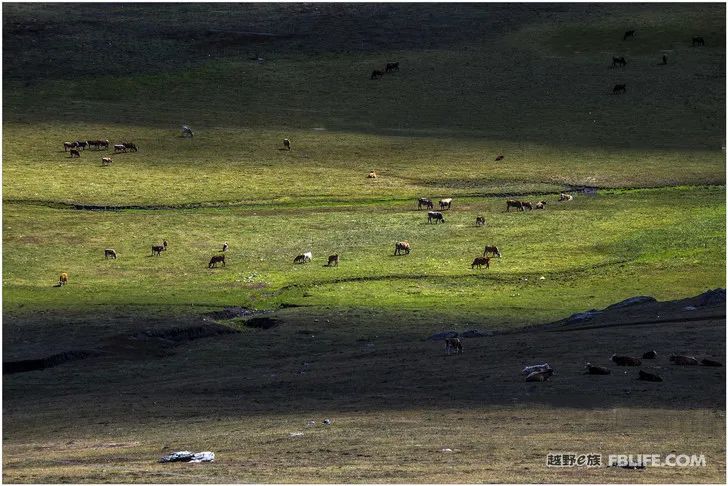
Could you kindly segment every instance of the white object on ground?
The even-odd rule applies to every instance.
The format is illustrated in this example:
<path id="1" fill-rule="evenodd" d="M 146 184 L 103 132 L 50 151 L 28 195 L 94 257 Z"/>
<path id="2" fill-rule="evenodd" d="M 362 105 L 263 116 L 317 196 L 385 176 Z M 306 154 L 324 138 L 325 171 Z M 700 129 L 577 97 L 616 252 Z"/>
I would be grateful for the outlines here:
<path id="1" fill-rule="evenodd" d="M 552 369 L 548 363 L 547 363 L 542 364 L 529 366 L 527 366 L 522 370 L 521 374 L 524 375 L 528 375 L 534 372 L 541 372 L 545 371 L 550 370 Z"/>
<path id="2" fill-rule="evenodd" d="M 193 453 L 189 451 L 177 451 L 161 458 L 160 462 L 164 463 L 171 462 L 210 462 L 214 461 L 215 456 L 214 452 L 206 451 L 197 453 Z"/>

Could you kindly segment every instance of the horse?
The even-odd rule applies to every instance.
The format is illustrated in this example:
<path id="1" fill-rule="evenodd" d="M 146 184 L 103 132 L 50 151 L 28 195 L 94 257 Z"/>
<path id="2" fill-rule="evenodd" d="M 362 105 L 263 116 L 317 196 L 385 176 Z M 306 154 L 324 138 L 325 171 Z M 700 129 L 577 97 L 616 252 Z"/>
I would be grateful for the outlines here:
<path id="1" fill-rule="evenodd" d="M 384 72 L 378 70 L 374 70 L 371 75 L 370 80 L 373 80 L 381 78 L 384 76 Z"/>
<path id="2" fill-rule="evenodd" d="M 486 257 L 476 257 L 473 261 L 471 265 L 471 269 L 475 268 L 476 266 L 480 269 L 483 265 L 484 266 L 489 269 L 489 266 L 490 258 Z"/>
<path id="3" fill-rule="evenodd" d="M 430 223 L 434 220 L 436 224 L 440 222 L 444 223 L 445 221 L 443 215 L 439 212 L 431 211 L 429 212 L 428 213 L 428 223 Z"/>
<path id="4" fill-rule="evenodd" d="M 419 210 L 424 206 L 429 209 L 433 209 L 434 206 L 431 200 L 427 198 L 419 198 L 418 201 L 418 210 Z"/>
<path id="5" fill-rule="evenodd" d="M 629 30 L 624 33 L 623 40 L 625 40 L 628 38 L 633 38 L 635 34 L 635 30 Z"/>
<path id="6" fill-rule="evenodd" d="M 514 200 L 507 200 L 507 212 L 509 212 L 511 206 L 512 207 L 513 207 L 517 209 L 517 210 L 524 211 L 523 205 L 520 201 Z"/>
<path id="7" fill-rule="evenodd" d="M 397 242 L 395 245 L 395 250 L 394 255 L 401 255 L 403 251 L 405 254 L 409 254 L 411 249 L 410 244 L 406 241 L 400 241 L 402 242 Z"/>
<path id="8" fill-rule="evenodd" d="M 224 267 L 225 265 L 225 255 L 214 255 L 210 260 L 208 266 L 208 268 L 215 268 L 217 263 L 221 262 Z"/>
<path id="9" fill-rule="evenodd" d="M 613 89 L 613 94 L 624 93 L 626 94 L 626 84 L 616 84 Z"/>
<path id="10" fill-rule="evenodd" d="M 626 66 L 626 61 L 624 57 L 613 57 L 612 66 L 613 68 L 619 65 L 623 67 Z"/>
<path id="11" fill-rule="evenodd" d="M 396 71 L 399 71 L 399 62 L 395 62 L 391 63 L 387 63 L 385 68 L 385 72 L 388 73 Z"/>
<path id="12" fill-rule="evenodd" d="M 500 258 L 501 254 L 496 246 L 486 246 L 485 245 L 483 254 L 484 258 L 488 253 L 490 253 L 494 256 Z"/>
<path id="13" fill-rule="evenodd" d="M 705 42 L 702 36 L 697 36 L 692 38 L 692 46 L 695 47 L 696 45 L 700 46 L 704 46 L 705 44 Z"/>

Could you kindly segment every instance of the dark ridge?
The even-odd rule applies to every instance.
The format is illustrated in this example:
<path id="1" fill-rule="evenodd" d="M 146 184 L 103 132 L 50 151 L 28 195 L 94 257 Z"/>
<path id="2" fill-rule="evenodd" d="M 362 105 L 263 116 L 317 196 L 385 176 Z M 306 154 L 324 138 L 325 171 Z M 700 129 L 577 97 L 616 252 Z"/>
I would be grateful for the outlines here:
<path id="1" fill-rule="evenodd" d="M 3 374 L 10 374 L 41 370 L 59 365 L 67 362 L 81 360 L 88 358 L 102 355 L 102 352 L 90 350 L 78 350 L 74 351 L 68 351 L 49 356 L 45 358 L 5 362 L 3 364 Z"/>
<path id="2" fill-rule="evenodd" d="M 239 332 L 235 330 L 224 326 L 209 324 L 204 324 L 200 326 L 184 328 L 159 329 L 149 330 L 131 336 L 135 339 L 162 339 L 175 342 L 179 342 L 192 341 L 198 339 L 228 334 L 234 334 Z"/>
<path id="3" fill-rule="evenodd" d="M 129 342 L 129 338 L 139 341 L 155 340 L 162 349 L 198 339 L 218 336 L 228 334 L 236 334 L 240 331 L 223 326 L 214 324 L 203 324 L 203 325 L 185 328 L 177 328 L 153 330 L 149 330 L 129 336 L 118 336 L 116 340 L 125 342 Z M 106 345 L 97 350 L 82 350 L 68 351 L 52 355 L 44 358 L 6 362 L 3 363 L 3 375 L 42 370 L 53 367 L 72 361 L 76 361 L 98 356 L 109 355 L 122 356 L 126 353 L 134 351 L 134 349 L 127 349 L 112 345 Z"/>

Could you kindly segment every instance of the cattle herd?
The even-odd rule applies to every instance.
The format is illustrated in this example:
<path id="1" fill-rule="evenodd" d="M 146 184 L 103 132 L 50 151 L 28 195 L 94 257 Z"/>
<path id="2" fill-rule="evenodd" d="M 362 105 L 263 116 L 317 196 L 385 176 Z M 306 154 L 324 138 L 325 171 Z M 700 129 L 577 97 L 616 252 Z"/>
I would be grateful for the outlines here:
<path id="1" fill-rule="evenodd" d="M 76 141 L 63 143 L 64 151 L 69 153 L 70 158 L 80 158 L 82 149 L 85 151 L 86 148 L 100 150 L 108 150 L 110 145 L 109 140 L 78 140 Z M 134 142 L 122 142 L 121 143 L 113 145 L 114 153 L 119 153 L 136 152 L 139 150 Z M 109 166 L 112 162 L 112 157 L 101 157 L 102 166 Z"/>
<path id="2" fill-rule="evenodd" d="M 627 62 L 623 56 L 618 57 L 612 57 L 612 61 L 611 68 L 620 67 L 626 67 Z M 613 94 L 626 94 L 626 83 L 619 84 L 615 84 L 612 91 Z M 692 47 L 701 46 L 705 46 L 705 39 L 701 36 L 694 36 L 692 39 Z M 636 31 L 634 30 L 629 30 L 624 33 L 623 37 L 623 41 L 630 39 L 634 39 Z M 661 65 L 667 65 L 667 56 L 663 53 Z"/>

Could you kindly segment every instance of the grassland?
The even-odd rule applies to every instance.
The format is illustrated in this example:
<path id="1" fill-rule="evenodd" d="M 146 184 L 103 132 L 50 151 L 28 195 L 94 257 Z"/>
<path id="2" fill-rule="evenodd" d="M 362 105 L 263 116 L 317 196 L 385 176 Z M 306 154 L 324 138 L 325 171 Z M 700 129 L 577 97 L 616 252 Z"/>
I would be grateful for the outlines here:
<path id="1" fill-rule="evenodd" d="M 588 392 L 605 400 L 581 402 L 581 363 L 622 349 L 637 353 L 643 347 L 725 357 L 724 319 L 691 326 L 605 332 L 593 331 L 568 339 L 537 335 L 466 344 L 474 358 L 445 361 L 423 337 L 445 329 L 517 329 L 645 293 L 665 301 L 694 295 L 725 284 L 725 5 L 373 5 L 124 5 L 3 4 L 3 352 L 7 361 L 109 345 L 128 347 L 129 336 L 142 330 L 200 325 L 205 312 L 231 306 L 269 311 L 284 323 L 273 330 L 250 330 L 240 319 L 226 322 L 242 334 L 189 343 L 173 353 L 161 349 L 104 357 L 4 378 L 3 479 L 24 482 L 452 481 L 721 482 L 724 478 L 725 423 L 724 375 L 670 371 L 674 385 L 667 395 L 629 383 L 589 384 Z M 541 467 L 547 450 L 592 448 L 605 452 L 702 446 L 710 456 L 710 467 L 700 471 L 652 470 L 640 476 L 613 470 L 558 472 Z M 136 141 L 140 152 L 114 155 L 112 167 L 100 167 L 105 152 L 89 150 L 73 160 L 61 149 L 64 140 L 97 139 Z M 170 469 L 148 464 L 165 450 L 196 447 L 218 451 L 219 461 L 210 468 Z M 512 370 L 534 360 L 550 360 L 565 373 L 548 388 L 524 388 Z M 444 225 L 429 225 L 414 201 L 421 196 L 455 198 Z M 345 426 L 307 431 L 301 442 L 287 437 L 308 419 L 329 414 Z M 469 268 L 486 243 L 498 245 L 504 255 L 484 271 Z M 548 201 L 546 211 L 504 212 L 507 197 Z M 558 192 L 581 186 L 599 187 L 598 195 L 556 203 Z M 372 82 L 368 74 L 388 60 L 400 60 L 401 71 Z M 226 240 L 230 245 L 226 267 L 209 270 L 206 263 Z M 411 255 L 393 257 L 394 241 L 411 241 Z M 150 256 L 150 246 L 166 238 L 171 247 L 159 257 Z M 294 255 L 313 250 L 313 264 L 292 265 Z M 609 69 L 612 55 L 629 59 L 626 68 Z M 194 127 L 194 140 L 178 137 L 182 123 Z M 339 268 L 324 267 L 326 255 L 340 253 Z M 61 270 L 71 275 L 67 287 L 53 287 Z M 706 37 L 704 49 L 689 46 L 693 34 Z M 615 83 L 628 83 L 626 95 L 611 95 Z M 103 260 L 103 248 L 116 248 L 118 260 Z M 634 40 L 620 41 L 628 27 L 638 30 Z M 315 363 L 312 374 L 297 373 L 303 363 Z M 281 139 L 291 138 L 293 151 L 282 151 Z M 474 226 L 476 215 L 486 216 L 486 227 Z M 78 47 L 89 56 L 72 63 Z M 553 416 L 573 417 L 555 427 Z"/>

